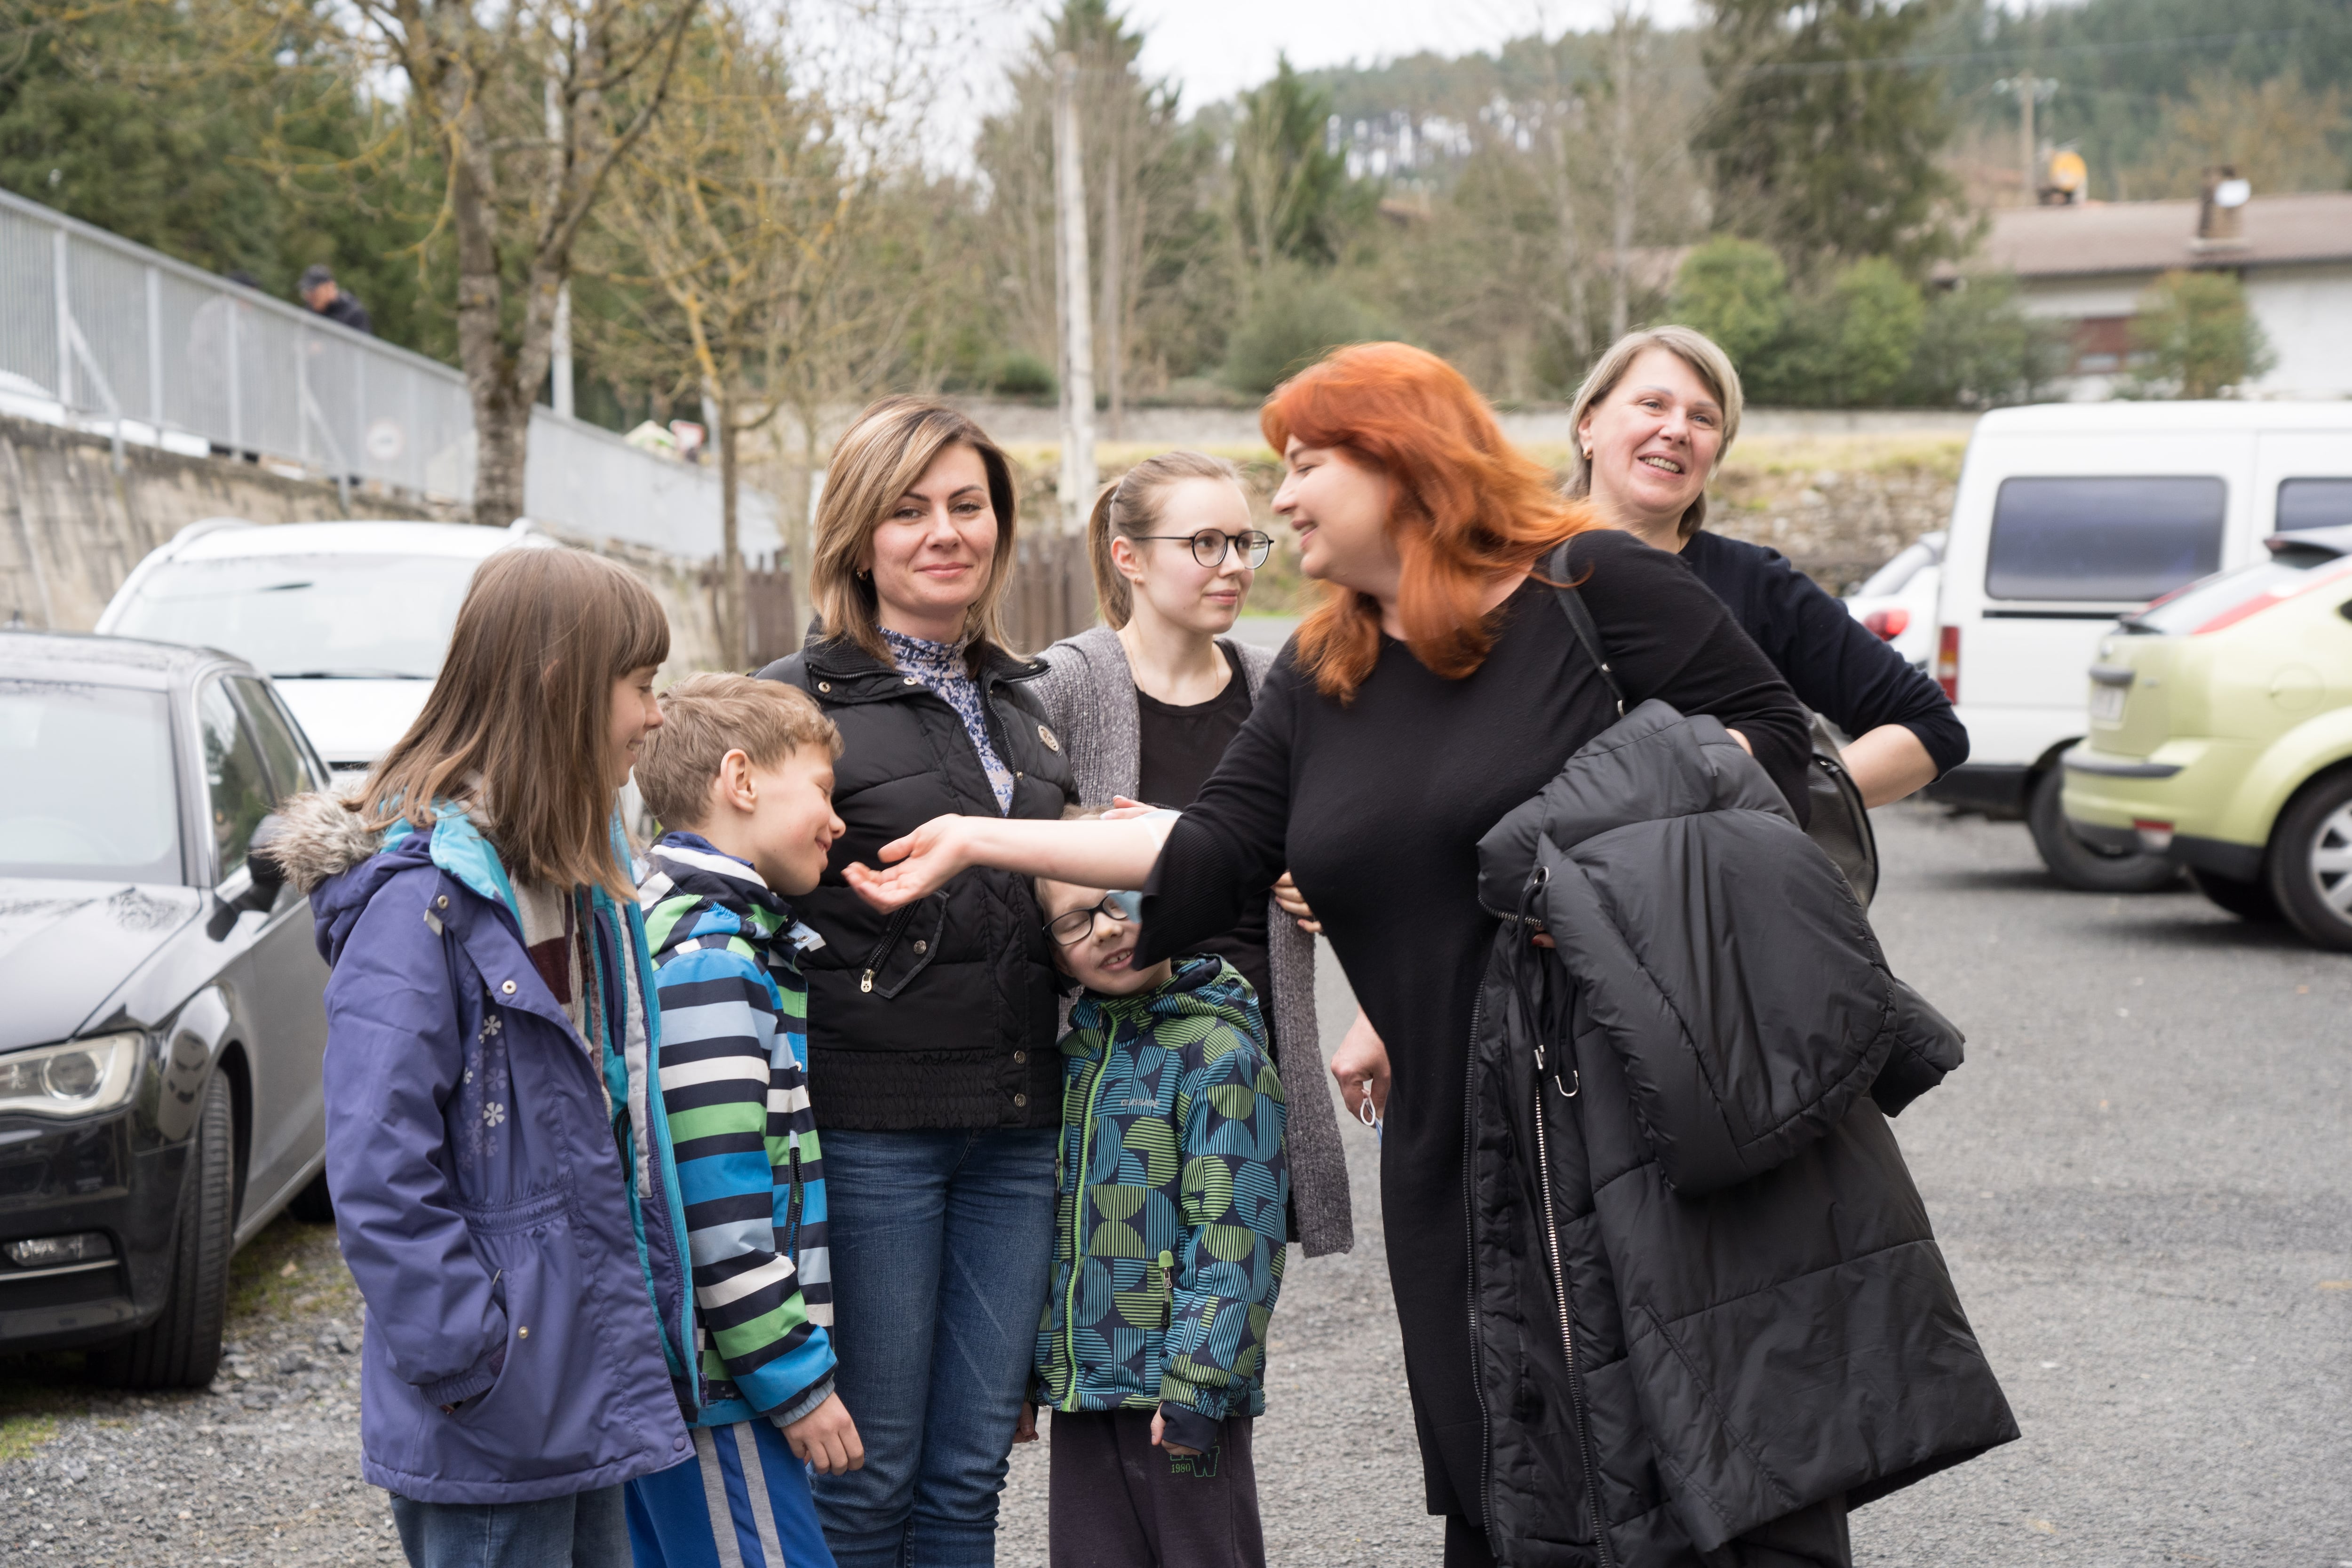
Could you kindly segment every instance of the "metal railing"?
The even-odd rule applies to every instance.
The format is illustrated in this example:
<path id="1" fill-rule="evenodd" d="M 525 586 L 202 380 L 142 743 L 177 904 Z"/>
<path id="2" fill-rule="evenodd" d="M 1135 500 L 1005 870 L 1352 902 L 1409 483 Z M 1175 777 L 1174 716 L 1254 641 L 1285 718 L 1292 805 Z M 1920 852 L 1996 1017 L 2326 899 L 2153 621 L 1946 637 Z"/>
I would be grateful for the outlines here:
<path id="1" fill-rule="evenodd" d="M 0 190 L 0 408 L 110 437 L 119 457 L 125 442 L 264 458 L 344 485 L 369 481 L 436 500 L 472 503 L 476 445 L 467 387 L 460 373 Z M 720 492 L 716 472 L 643 453 L 611 433 L 540 407 L 534 410 L 525 476 L 525 509 L 531 517 L 582 534 L 614 538 L 691 559 L 716 556 L 720 543 Z M 781 548 L 772 500 L 747 487 L 740 497 L 740 548 L 747 556 Z"/>

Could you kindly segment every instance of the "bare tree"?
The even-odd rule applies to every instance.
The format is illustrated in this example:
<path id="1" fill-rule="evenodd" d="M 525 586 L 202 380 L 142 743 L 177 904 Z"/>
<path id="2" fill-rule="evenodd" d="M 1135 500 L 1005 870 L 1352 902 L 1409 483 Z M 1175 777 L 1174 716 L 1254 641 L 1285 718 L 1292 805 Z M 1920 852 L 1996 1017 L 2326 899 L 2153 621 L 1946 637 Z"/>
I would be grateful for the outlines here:
<path id="1" fill-rule="evenodd" d="M 409 81 L 414 130 L 433 143 L 446 178 L 441 218 L 456 240 L 457 350 L 469 388 L 477 445 L 476 521 L 502 526 L 522 511 L 530 411 L 549 372 L 559 292 L 572 272 L 573 247 L 614 167 L 655 123 L 698 0 L 349 0 L 362 66 L 395 66 Z M 288 12 L 315 28 L 325 12 L 302 7 Z"/>

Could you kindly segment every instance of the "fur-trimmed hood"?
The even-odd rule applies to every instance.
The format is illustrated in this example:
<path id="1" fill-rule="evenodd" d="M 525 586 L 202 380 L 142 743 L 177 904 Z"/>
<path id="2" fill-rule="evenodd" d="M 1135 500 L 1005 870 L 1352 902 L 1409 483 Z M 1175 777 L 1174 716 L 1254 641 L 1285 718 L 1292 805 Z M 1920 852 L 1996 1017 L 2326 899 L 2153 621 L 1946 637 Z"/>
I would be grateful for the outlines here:
<path id="1" fill-rule="evenodd" d="M 323 882 L 366 861 L 383 848 L 384 833 L 368 827 L 353 795 L 321 791 L 295 795 L 279 806 L 280 831 L 269 843 L 268 853 L 300 893 L 310 896 Z"/>

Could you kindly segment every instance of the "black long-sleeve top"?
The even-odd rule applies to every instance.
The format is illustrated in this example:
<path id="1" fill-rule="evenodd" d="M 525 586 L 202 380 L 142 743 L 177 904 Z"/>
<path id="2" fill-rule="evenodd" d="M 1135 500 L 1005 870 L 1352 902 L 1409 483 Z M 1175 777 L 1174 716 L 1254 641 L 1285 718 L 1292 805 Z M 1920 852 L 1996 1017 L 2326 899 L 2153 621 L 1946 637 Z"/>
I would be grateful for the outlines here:
<path id="1" fill-rule="evenodd" d="M 1729 607 L 1739 625 L 1789 682 L 1800 700 L 1853 738 L 1885 724 L 1901 724 L 1918 737 L 1940 775 L 1966 760 L 1970 747 L 1968 733 L 1938 686 L 1858 622 L 1849 611 L 1774 550 L 1701 531 L 1693 535 L 1680 553 L 1684 563 Z"/>
<path id="2" fill-rule="evenodd" d="M 1319 919 L 1359 999 L 1387 1046 L 1392 1073 L 1382 1153 L 1384 1223 L 1432 1510 L 1477 1517 L 1481 1443 L 1465 1310 L 1467 1268 L 1462 1191 L 1465 1083 L 1473 1002 L 1495 922 L 1476 901 L 1477 842 L 1497 819 L 1544 787 L 1574 752 L 1616 721 L 1615 706 L 1547 586 L 1530 579 L 1495 613 L 1496 642 L 1479 669 L 1458 680 L 1432 674 L 1402 642 L 1384 637 L 1376 666 L 1348 704 L 1320 695 L 1285 649 L 1213 776 L 1173 828 L 1148 887 L 1137 963 L 1149 963 L 1229 929 L 1287 865 Z M 1717 598 L 1671 556 L 1621 532 L 1596 531 L 1572 541 L 1569 560 L 1630 706 L 1652 696 L 1739 730 L 1783 793 L 1801 812 L 1810 749 L 1803 713 L 1790 689 Z"/>

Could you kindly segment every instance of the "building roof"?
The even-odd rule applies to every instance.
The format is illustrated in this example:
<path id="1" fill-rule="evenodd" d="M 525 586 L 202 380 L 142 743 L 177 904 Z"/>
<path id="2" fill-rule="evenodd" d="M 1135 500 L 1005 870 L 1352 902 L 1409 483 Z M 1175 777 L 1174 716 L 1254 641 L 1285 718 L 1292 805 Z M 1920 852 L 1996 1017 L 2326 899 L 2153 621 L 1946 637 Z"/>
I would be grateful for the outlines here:
<path id="1" fill-rule="evenodd" d="M 2117 273 L 2153 273 L 2179 268 L 2225 268 L 2352 260 L 2352 191 L 2258 195 L 2241 207 L 2242 236 L 2233 240 L 2198 240 L 2200 203 L 2195 199 L 1995 209 L 1980 258 L 2025 279 Z"/>

